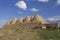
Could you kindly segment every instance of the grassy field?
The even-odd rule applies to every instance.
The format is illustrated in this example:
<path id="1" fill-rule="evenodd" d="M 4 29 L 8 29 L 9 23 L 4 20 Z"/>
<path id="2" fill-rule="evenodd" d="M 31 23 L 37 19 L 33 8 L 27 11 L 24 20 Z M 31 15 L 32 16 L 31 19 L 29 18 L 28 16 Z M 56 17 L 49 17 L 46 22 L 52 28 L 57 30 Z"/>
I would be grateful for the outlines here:
<path id="1" fill-rule="evenodd" d="M 60 40 L 60 31 L 58 30 L 44 30 L 41 29 L 37 30 L 39 36 L 46 40 Z"/>

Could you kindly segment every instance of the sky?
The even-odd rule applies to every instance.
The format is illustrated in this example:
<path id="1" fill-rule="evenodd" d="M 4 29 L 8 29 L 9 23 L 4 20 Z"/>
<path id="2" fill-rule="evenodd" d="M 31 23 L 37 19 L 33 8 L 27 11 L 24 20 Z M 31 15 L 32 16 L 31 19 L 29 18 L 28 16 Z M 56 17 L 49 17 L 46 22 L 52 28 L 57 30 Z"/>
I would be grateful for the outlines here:
<path id="1" fill-rule="evenodd" d="M 8 19 L 11 19 L 15 17 L 18 18 L 22 17 L 25 18 L 27 16 L 32 16 L 36 14 L 42 15 L 44 18 L 44 19 L 55 20 L 53 17 L 58 17 L 56 16 L 60 17 L 60 0 L 0 0 L 0 27 L 5 24 Z M 50 18 L 51 17 L 53 18 Z"/>

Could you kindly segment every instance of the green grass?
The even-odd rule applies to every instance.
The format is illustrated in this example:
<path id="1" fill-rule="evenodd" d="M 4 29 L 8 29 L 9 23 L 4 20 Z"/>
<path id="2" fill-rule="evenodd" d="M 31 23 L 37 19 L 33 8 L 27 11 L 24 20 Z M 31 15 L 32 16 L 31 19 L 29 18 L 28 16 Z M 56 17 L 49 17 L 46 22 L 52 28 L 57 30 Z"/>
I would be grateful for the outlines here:
<path id="1" fill-rule="evenodd" d="M 40 29 L 36 32 L 38 32 L 38 35 L 46 40 L 60 40 L 60 31 L 56 30 L 40 30 Z"/>

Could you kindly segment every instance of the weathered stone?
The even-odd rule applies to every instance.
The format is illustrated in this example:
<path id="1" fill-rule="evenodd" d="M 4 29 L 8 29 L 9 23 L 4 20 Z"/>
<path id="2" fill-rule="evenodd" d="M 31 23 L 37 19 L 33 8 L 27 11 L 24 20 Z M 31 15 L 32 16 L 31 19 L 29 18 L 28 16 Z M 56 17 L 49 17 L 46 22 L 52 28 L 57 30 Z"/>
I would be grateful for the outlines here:
<path id="1" fill-rule="evenodd" d="M 13 20 L 12 18 L 11 24 L 15 24 L 17 20 L 15 17 Z"/>
<path id="2" fill-rule="evenodd" d="M 47 23 L 43 18 L 41 15 L 36 14 L 33 19 L 33 22 L 41 22 L 42 24 L 46 24 Z"/>
<path id="3" fill-rule="evenodd" d="M 10 19 L 9 19 L 6 24 L 6 25 L 10 25 L 12 20 Z"/>
<path id="4" fill-rule="evenodd" d="M 23 22 L 23 18 L 19 18 L 17 21 L 17 23 L 22 23 Z"/>
<path id="5" fill-rule="evenodd" d="M 27 16 L 24 21 L 26 23 L 30 22 L 31 20 L 30 16 Z"/>

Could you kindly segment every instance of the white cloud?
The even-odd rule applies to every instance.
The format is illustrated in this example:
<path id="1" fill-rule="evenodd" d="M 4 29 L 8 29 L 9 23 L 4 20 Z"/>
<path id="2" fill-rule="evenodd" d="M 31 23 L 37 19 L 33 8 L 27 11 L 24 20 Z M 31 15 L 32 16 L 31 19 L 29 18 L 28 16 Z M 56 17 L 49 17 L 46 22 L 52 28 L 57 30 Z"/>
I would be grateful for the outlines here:
<path id="1" fill-rule="evenodd" d="M 53 17 L 49 17 L 45 20 L 49 23 L 59 23 L 60 21 L 60 16 L 54 16 Z"/>
<path id="2" fill-rule="evenodd" d="M 55 21 L 55 18 L 50 18 L 47 20 L 51 21 Z"/>
<path id="3" fill-rule="evenodd" d="M 57 4 L 59 5 L 60 4 L 60 0 L 57 0 Z"/>
<path id="4" fill-rule="evenodd" d="M 48 2 L 50 0 L 38 0 L 38 2 Z"/>
<path id="5" fill-rule="evenodd" d="M 30 11 L 36 12 L 39 10 L 35 8 L 33 8 L 29 10 L 32 10 Z"/>
<path id="6" fill-rule="evenodd" d="M 23 1 L 18 1 L 16 4 L 16 6 L 24 10 L 28 9 L 27 8 L 27 6 L 25 2 Z"/>
<path id="7" fill-rule="evenodd" d="M 60 20 L 60 16 L 56 16 L 48 18 L 48 22 L 49 21 L 55 22 L 53 21 L 59 21 Z"/>

